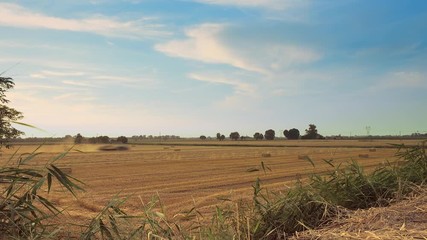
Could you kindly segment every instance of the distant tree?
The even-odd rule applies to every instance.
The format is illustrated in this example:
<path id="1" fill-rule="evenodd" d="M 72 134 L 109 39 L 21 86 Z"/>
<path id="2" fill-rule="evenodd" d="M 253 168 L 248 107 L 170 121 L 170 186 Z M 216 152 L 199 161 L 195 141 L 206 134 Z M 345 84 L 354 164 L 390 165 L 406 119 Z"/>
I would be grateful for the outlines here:
<path id="1" fill-rule="evenodd" d="M 98 142 L 99 143 L 104 143 L 102 144 L 110 143 L 110 138 L 107 136 L 99 136 L 98 138 L 97 136 Z"/>
<path id="2" fill-rule="evenodd" d="M 284 136 L 288 139 L 299 139 L 300 135 L 300 133 L 298 129 L 294 128 L 293 128 L 289 130 L 284 130 Z"/>
<path id="3" fill-rule="evenodd" d="M 124 144 L 127 144 L 128 142 L 128 138 L 124 136 L 120 136 L 117 138 L 117 142 Z"/>
<path id="4" fill-rule="evenodd" d="M 302 139 L 324 139 L 324 137 L 318 133 L 316 125 L 312 124 L 309 124 L 309 128 L 305 130 L 306 134 L 305 135 L 300 138 Z"/>
<path id="5" fill-rule="evenodd" d="M 265 134 L 264 136 L 266 140 L 274 140 L 275 138 L 275 131 L 271 129 L 270 129 L 266 131 L 265 130 Z"/>
<path id="6" fill-rule="evenodd" d="M 221 141 L 222 139 L 221 140 L 221 135 L 222 134 L 218 133 L 216 135 L 217 140 Z"/>
<path id="7" fill-rule="evenodd" d="M 220 137 L 220 141 L 226 140 L 225 139 L 225 135 L 221 135 Z"/>
<path id="8" fill-rule="evenodd" d="M 257 131 L 254 135 L 254 139 L 257 140 L 263 140 L 264 137 L 263 134 L 262 134 L 258 132 Z"/>
<path id="9" fill-rule="evenodd" d="M 22 113 L 16 110 L 5 105 L 5 104 L 9 103 L 9 100 L 5 98 L 5 93 L 14 87 L 13 79 L 8 77 L 0 77 L 0 148 L 4 145 L 7 147 L 9 147 L 8 143 L 10 139 L 16 138 L 23 134 L 23 133 L 12 126 L 12 123 L 17 121 L 23 118 Z"/>
<path id="10" fill-rule="evenodd" d="M 242 141 L 251 137 L 247 136 L 240 136 L 240 140 L 242 140 Z"/>
<path id="11" fill-rule="evenodd" d="M 78 133 L 75 138 L 74 142 L 76 143 L 74 144 L 81 144 L 83 141 L 83 136 L 79 133 Z"/>
<path id="12" fill-rule="evenodd" d="M 234 132 L 230 133 L 230 139 L 234 140 L 238 140 L 240 138 L 240 134 L 237 132 Z"/>
<path id="13" fill-rule="evenodd" d="M 206 136 L 202 135 L 200 137 L 201 140 L 206 140 L 208 138 Z"/>

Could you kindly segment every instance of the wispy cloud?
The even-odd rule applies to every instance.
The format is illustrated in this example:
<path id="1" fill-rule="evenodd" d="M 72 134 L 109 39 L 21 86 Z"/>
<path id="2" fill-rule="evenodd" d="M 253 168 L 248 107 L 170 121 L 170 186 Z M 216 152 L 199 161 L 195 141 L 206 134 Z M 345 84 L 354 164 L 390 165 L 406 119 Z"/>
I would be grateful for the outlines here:
<path id="1" fill-rule="evenodd" d="M 77 87 L 89 87 L 96 88 L 103 87 L 107 85 L 135 86 L 140 86 L 142 83 L 145 86 L 149 85 L 153 85 L 156 81 L 150 78 L 145 77 L 118 75 L 108 74 L 108 71 L 102 71 L 98 70 L 86 69 L 83 71 L 72 71 L 68 68 L 62 69 L 63 68 L 59 68 L 52 70 L 43 70 L 28 74 L 31 79 L 40 79 L 53 80 L 57 83 L 61 83 L 67 85 Z"/>
<path id="2" fill-rule="evenodd" d="M 40 28 L 56 30 L 93 33 L 104 36 L 120 38 L 141 39 L 169 35 L 170 33 L 163 30 L 163 25 L 152 23 L 150 19 L 145 18 L 129 21 L 124 21 L 99 15 L 93 17 L 81 19 L 70 19 L 48 16 L 44 14 L 35 12 L 20 6 L 21 5 L 6 3 L 0 3 L 0 25 L 9 27 L 28 28 Z"/>
<path id="3" fill-rule="evenodd" d="M 80 87 L 88 87 L 95 88 L 99 86 L 92 84 L 86 82 L 70 80 L 66 80 L 62 81 L 63 84 L 68 85 Z"/>
<path id="4" fill-rule="evenodd" d="M 190 73 L 188 76 L 192 79 L 205 82 L 216 84 L 223 84 L 232 86 L 235 90 L 235 93 L 238 94 L 247 95 L 251 95 L 256 92 L 256 86 L 243 82 L 239 80 L 227 78 L 223 76 L 216 76 L 204 74 L 194 73 Z"/>
<path id="5" fill-rule="evenodd" d="M 223 24 L 203 24 L 187 30 L 186 33 L 187 39 L 181 40 L 174 40 L 164 43 L 155 45 L 155 49 L 170 56 L 195 60 L 207 63 L 226 64 L 241 69 L 262 74 L 270 74 L 271 72 L 279 70 L 295 64 L 306 64 L 321 59 L 321 54 L 314 50 L 305 47 L 289 44 L 271 43 L 267 41 L 257 42 L 257 40 L 241 39 L 245 42 L 236 42 L 232 43 L 223 41 L 231 33 L 226 31 L 228 26 Z M 258 46 L 249 48 L 248 46 Z"/>
<path id="6" fill-rule="evenodd" d="M 53 99 L 57 101 L 62 101 L 67 100 L 77 102 L 84 102 L 86 103 L 95 101 L 97 98 L 89 94 L 85 94 L 80 92 L 81 93 L 67 93 L 54 96 Z"/>
<path id="7" fill-rule="evenodd" d="M 166 43 L 155 45 L 155 49 L 170 56 L 185 58 L 196 60 L 209 63 L 226 64 L 249 71 L 260 72 L 264 71 L 236 55 L 223 43 L 222 43 L 219 35 L 225 27 L 225 25 L 219 24 L 202 24 L 202 25 L 189 29 L 186 32 L 188 39 L 170 41 Z"/>
<path id="8" fill-rule="evenodd" d="M 42 70 L 42 71 L 34 73 L 33 72 L 30 76 L 33 78 L 41 78 L 41 79 L 53 77 L 72 77 L 83 76 L 86 74 L 83 72 L 64 72 L 56 71 Z"/>
<path id="9" fill-rule="evenodd" d="M 217 5 L 223 5 L 241 7 L 252 7 L 250 8 L 256 7 L 268 9 L 279 10 L 287 9 L 288 8 L 303 4 L 307 0 L 195 0 L 195 2 Z"/>

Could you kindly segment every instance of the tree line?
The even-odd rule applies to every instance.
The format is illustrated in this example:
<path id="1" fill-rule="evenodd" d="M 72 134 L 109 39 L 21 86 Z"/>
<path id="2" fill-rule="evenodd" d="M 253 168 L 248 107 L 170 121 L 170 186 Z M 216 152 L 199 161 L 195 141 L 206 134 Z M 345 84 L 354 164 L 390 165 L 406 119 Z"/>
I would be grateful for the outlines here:
<path id="1" fill-rule="evenodd" d="M 84 137 L 79 133 L 78 133 L 74 139 L 74 143 L 77 144 L 87 143 L 94 144 L 102 143 L 103 144 L 113 143 L 113 142 L 125 144 L 129 142 L 128 141 L 127 137 L 124 136 L 120 136 L 116 139 L 111 139 L 107 136 L 102 136 L 86 138 Z"/>
<path id="2" fill-rule="evenodd" d="M 298 129 L 294 128 L 287 130 L 283 130 L 283 134 L 286 138 L 291 140 L 302 139 L 325 139 L 325 137 L 319 134 L 316 125 L 312 124 L 309 124 L 309 128 L 305 129 L 305 133 L 304 135 L 300 135 L 300 131 Z M 268 129 L 263 134 L 259 132 L 254 133 L 253 138 L 253 139 L 258 140 L 273 140 L 276 138 L 276 134 L 274 130 L 272 129 Z M 229 134 L 229 138 L 232 140 L 244 140 L 251 137 L 246 136 L 242 136 L 236 131 Z M 221 141 L 225 140 L 225 135 L 221 134 L 222 133 L 217 133 L 216 136 L 217 140 Z M 203 135 L 199 138 L 203 140 L 207 138 Z"/>

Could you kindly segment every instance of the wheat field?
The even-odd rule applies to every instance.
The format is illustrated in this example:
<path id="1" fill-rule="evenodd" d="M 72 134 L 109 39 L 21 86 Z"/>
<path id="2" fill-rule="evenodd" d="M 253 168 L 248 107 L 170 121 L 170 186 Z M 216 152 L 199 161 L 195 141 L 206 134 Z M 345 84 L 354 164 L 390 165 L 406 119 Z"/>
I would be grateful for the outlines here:
<path id="1" fill-rule="evenodd" d="M 130 196 L 125 208 L 128 212 L 137 214 L 141 209 L 143 204 L 147 202 L 156 194 L 160 197 L 167 211 L 172 214 L 187 210 L 195 206 L 201 211 L 208 211 L 212 205 L 219 204 L 224 199 L 238 200 L 251 198 L 253 184 L 258 177 L 266 188 L 283 191 L 297 179 L 302 179 L 312 173 L 326 171 L 332 168 L 323 160 L 331 160 L 335 164 L 343 163 L 355 160 L 370 169 L 389 161 L 395 161 L 396 148 L 389 148 L 390 144 L 415 144 L 416 141 L 381 140 L 375 141 L 283 141 L 272 142 L 238 141 L 213 142 L 216 146 L 207 146 L 206 142 L 183 142 L 163 142 L 162 145 L 128 144 L 129 151 L 98 151 L 100 145 L 63 145 L 59 144 L 42 146 L 37 151 L 42 153 L 31 164 L 42 164 L 72 147 L 71 151 L 62 159 L 58 161 L 57 165 L 71 170 L 71 175 L 84 182 L 86 192 L 79 193 L 77 200 L 58 188 L 48 196 L 51 200 L 67 210 L 66 216 L 73 221 L 81 222 L 96 214 L 115 195 Z M 6 161 L 16 151 L 17 155 L 34 151 L 38 145 L 26 145 L 3 151 L 0 161 Z M 315 168 L 306 158 L 307 156 L 313 161 Z"/>

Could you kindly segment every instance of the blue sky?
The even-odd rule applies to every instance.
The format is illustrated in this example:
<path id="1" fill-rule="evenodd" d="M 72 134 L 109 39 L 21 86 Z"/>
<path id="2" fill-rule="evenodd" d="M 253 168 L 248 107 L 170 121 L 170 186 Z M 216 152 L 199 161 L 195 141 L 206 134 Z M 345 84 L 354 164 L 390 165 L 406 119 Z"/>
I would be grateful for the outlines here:
<path id="1" fill-rule="evenodd" d="M 404 1 L 386 0 L 371 1 L 335 0 L 124 0 L 93 0 L 29 1 L 1 1 L 0 6 L 0 54 L 1 71 L 11 68 L 5 75 L 15 78 L 16 87 L 9 95 L 12 106 L 24 113 L 24 122 L 35 125 L 47 132 L 21 128 L 30 136 L 60 136 L 81 133 L 85 136 L 104 135 L 114 136 L 123 135 L 165 134 L 185 136 L 214 135 L 218 132 L 228 135 L 232 130 L 248 136 L 272 128 L 278 133 L 294 127 L 302 131 L 311 123 L 316 124 L 320 134 L 365 135 L 365 126 L 371 126 L 371 134 L 407 134 L 427 131 L 427 41 L 427 0 Z"/>

